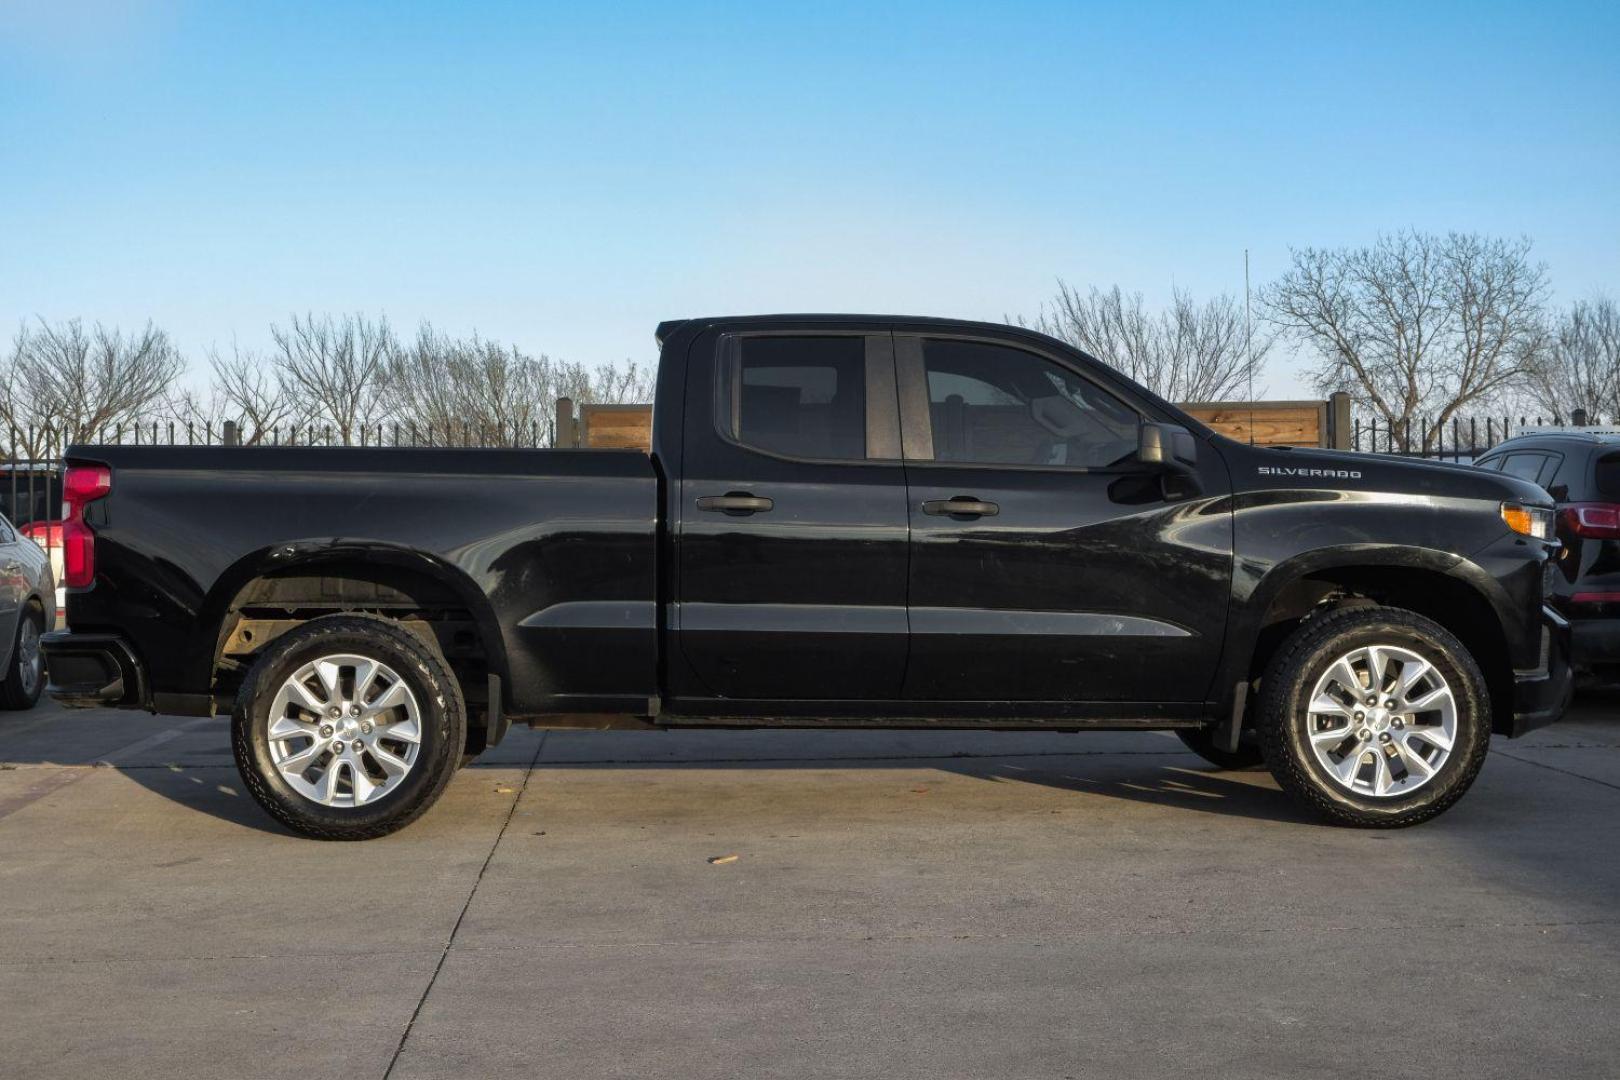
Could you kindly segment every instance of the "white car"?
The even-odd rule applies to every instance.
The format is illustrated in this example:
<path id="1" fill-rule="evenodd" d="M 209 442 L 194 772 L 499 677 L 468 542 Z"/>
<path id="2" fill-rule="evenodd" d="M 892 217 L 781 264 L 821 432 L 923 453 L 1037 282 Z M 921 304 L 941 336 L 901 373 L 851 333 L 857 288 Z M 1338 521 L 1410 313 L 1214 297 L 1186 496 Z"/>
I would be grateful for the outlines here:
<path id="1" fill-rule="evenodd" d="M 0 709 L 30 709 L 37 703 L 45 684 L 45 668 L 40 636 L 55 627 L 58 601 L 51 559 L 40 543 L 19 533 L 4 516 L 0 516 L 0 673 Z"/>
<path id="2" fill-rule="evenodd" d="M 62 526 L 62 521 L 35 521 L 21 527 L 18 531 L 24 536 L 32 540 L 44 550 L 48 557 L 51 576 L 56 585 L 54 593 L 56 612 L 65 615 L 65 587 L 60 583 L 64 580 Z"/>

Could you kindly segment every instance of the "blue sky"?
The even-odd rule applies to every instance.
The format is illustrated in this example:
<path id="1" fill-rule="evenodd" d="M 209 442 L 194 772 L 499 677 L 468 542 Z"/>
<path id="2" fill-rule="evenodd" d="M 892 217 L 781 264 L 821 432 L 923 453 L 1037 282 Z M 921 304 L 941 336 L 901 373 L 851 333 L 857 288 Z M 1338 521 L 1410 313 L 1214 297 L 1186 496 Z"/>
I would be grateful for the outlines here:
<path id="1" fill-rule="evenodd" d="M 1620 4 L 915 4 L 713 5 L 222 3 L 0 0 L 0 329 L 35 315 L 163 324 L 198 363 L 208 344 L 264 344 L 269 322 L 306 309 L 382 313 L 406 330 L 422 318 L 575 360 L 653 359 L 652 326 L 673 315 L 782 310 L 896 311 L 992 319 L 1035 311 L 1059 277 L 1166 297 L 1173 286 L 1241 294 L 1245 246 L 1259 283 L 1285 266 L 1289 246 L 1359 243 L 1397 227 L 1531 235 L 1562 300 L 1620 289 Z M 1265 380 L 1274 397 L 1301 389 L 1283 363 Z"/>

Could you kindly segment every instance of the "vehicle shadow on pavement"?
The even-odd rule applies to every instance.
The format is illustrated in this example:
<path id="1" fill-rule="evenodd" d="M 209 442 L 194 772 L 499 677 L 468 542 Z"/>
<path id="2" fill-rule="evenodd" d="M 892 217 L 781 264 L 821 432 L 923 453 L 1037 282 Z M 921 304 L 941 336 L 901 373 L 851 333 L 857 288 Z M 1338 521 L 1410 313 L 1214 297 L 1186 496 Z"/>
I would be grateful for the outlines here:
<path id="1" fill-rule="evenodd" d="M 496 771 L 522 771 L 537 760 L 539 773 L 589 771 L 605 774 L 662 770 L 677 774 L 721 773 L 768 783 L 773 774 L 818 771 L 845 775 L 842 798 L 883 800 L 893 782 L 854 780 L 858 774 L 881 771 L 930 772 L 994 784 L 1027 785 L 1122 803 L 1281 824 L 1320 826 L 1322 822 L 1283 793 L 1265 770 L 1223 771 L 1196 758 L 1171 738 L 1144 734 L 719 730 L 533 732 L 519 728 L 498 748 L 463 771 L 483 783 Z M 30 713 L 0 715 L 0 777 L 12 778 L 0 790 L 0 820 L 87 777 L 109 770 L 176 804 L 236 826 L 274 835 L 293 835 L 258 808 L 236 774 L 224 722 L 152 717 L 133 725 L 128 718 L 60 711 L 41 716 L 47 706 Z M 1605 721 L 1620 718 L 1620 692 L 1599 690 L 1583 692 L 1581 717 L 1527 743 L 1506 743 L 1507 756 L 1522 755 L 1537 740 L 1620 742 L 1620 726 Z"/>
<path id="2" fill-rule="evenodd" d="M 714 772 L 768 774 L 786 771 L 830 771 L 847 774 L 900 768 L 924 774 L 931 772 L 995 784 L 1032 785 L 1082 795 L 1168 809 L 1293 825 L 1322 825 L 1279 790 L 1264 771 L 1226 772 L 1198 762 L 1189 755 L 1174 755 L 1177 765 L 1153 763 L 1147 755 L 1097 770 L 1083 757 L 1073 764 L 1007 759 L 876 760 L 713 762 L 699 760 L 679 762 L 605 761 L 588 763 L 539 762 L 539 771 L 639 772 L 657 770 L 693 774 Z M 126 779 L 180 806 L 246 829 L 277 835 L 295 835 L 263 812 L 248 795 L 232 767 L 174 765 L 115 768 Z M 473 762 L 464 771 L 471 777 L 513 770 L 511 762 Z M 869 793 L 874 801 L 887 798 L 888 785 L 874 785 Z"/>
<path id="3" fill-rule="evenodd" d="M 965 767 L 949 767 L 949 771 L 986 780 L 1038 784 L 1065 790 L 1158 807 L 1282 823 L 1318 825 L 1323 823 L 1303 810 L 1281 791 L 1263 769 L 1229 771 L 1201 763 L 1145 767 L 1135 776 L 1092 776 L 1005 761 Z"/>

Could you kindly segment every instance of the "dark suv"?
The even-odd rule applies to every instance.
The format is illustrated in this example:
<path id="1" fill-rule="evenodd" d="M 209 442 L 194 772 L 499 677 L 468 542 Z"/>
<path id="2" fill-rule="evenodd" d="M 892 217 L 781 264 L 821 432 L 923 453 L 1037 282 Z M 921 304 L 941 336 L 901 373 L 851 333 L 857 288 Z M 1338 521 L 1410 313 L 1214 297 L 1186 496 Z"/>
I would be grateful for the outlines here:
<path id="1" fill-rule="evenodd" d="M 1572 625 L 1572 659 L 1577 667 L 1606 678 L 1620 678 L 1620 433 L 1551 432 L 1523 435 L 1504 442 L 1480 458 L 1475 464 L 1535 482 L 1548 491 L 1558 503 L 1557 533 L 1563 546 L 1547 589 L 1548 600 L 1568 617 Z"/>

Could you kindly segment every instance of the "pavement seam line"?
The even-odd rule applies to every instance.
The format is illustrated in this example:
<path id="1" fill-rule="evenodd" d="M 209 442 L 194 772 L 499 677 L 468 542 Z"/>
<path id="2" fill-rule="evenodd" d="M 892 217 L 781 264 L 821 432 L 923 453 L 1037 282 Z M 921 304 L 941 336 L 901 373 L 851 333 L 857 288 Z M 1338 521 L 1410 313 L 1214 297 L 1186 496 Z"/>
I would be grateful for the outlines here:
<path id="1" fill-rule="evenodd" d="M 1620 917 L 1577 920 L 1500 920 L 1386 924 L 1335 924 L 1213 928 L 1195 927 L 1103 930 L 1035 941 L 1009 932 L 968 934 L 946 931 L 913 933 L 845 934 L 828 937 L 787 936 L 708 939 L 655 939 L 624 941 L 564 941 L 539 943 L 461 946 L 464 953 L 706 948 L 721 946 L 758 947 L 858 944 L 875 946 L 959 942 L 997 942 L 1021 946 L 1076 945 L 1101 940 L 1184 937 L 1264 937 L 1276 935 L 1342 934 L 1347 931 L 1376 933 L 1577 929 L 1620 925 Z M 324 953 L 229 953 L 130 957 L 47 957 L 0 960 L 0 969 L 63 966 L 107 966 L 149 964 L 293 960 L 333 955 Z M 369 950 L 362 952 L 334 954 L 344 957 L 422 955 L 427 950 Z"/>
<path id="2" fill-rule="evenodd" d="M 442 971 L 455 939 L 497 850 L 511 822 L 532 778 L 546 741 L 546 733 L 543 732 L 517 792 L 482 864 L 449 935 L 447 936 L 432 974 L 420 996 L 394 1050 L 381 1080 L 390 1080 L 433 986 Z"/>
<path id="3" fill-rule="evenodd" d="M 1620 784 L 1598 779 L 1552 765 L 1537 761 L 1500 750 L 1493 750 L 1493 752 L 1500 753 L 1505 757 L 1526 764 L 1556 772 L 1561 774 L 1586 781 L 1615 790 L 1620 790 Z"/>

